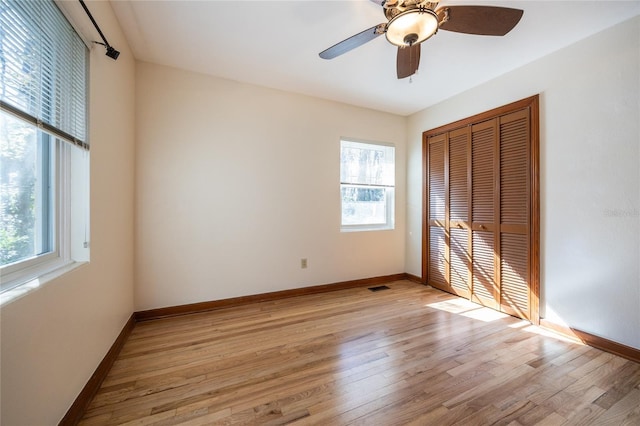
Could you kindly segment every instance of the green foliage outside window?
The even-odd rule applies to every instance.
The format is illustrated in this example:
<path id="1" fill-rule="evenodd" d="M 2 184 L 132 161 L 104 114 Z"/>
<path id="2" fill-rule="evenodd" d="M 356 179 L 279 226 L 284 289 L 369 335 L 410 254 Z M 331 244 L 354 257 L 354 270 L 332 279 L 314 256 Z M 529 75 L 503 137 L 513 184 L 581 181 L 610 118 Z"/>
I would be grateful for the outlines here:
<path id="1" fill-rule="evenodd" d="M 35 129 L 3 114 L 0 118 L 0 247 L 0 265 L 6 265 L 33 256 L 36 250 L 34 229 L 36 224 L 36 182 L 37 146 Z"/>

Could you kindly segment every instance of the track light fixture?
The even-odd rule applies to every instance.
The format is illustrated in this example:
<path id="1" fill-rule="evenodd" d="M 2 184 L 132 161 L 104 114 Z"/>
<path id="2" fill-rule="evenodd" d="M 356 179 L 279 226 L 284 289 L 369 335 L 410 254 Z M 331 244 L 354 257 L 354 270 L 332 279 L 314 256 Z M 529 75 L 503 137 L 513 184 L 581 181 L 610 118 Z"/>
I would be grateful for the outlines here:
<path id="1" fill-rule="evenodd" d="M 93 41 L 93 43 L 102 45 L 106 47 L 106 55 L 111 58 L 115 60 L 120 56 L 120 52 L 111 46 L 100 29 L 97 23 L 90 12 L 83 0 L 79 0 L 80 3 L 93 24 L 103 41 L 104 42 Z"/>
<path id="2" fill-rule="evenodd" d="M 97 44 L 105 46 L 107 50 L 105 54 L 115 60 L 117 60 L 117 59 L 119 55 L 121 53 L 111 46 L 101 42 L 93 41 L 94 44 Z"/>

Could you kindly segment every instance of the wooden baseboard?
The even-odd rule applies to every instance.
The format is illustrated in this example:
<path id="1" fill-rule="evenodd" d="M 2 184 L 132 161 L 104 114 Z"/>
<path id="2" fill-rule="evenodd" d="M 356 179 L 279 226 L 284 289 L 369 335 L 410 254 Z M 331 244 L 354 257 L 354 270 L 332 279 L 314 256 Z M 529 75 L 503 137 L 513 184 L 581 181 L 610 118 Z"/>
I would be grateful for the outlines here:
<path id="1" fill-rule="evenodd" d="M 228 307 L 237 306 L 260 302 L 271 301 L 287 298 L 365 286 L 373 286 L 400 280 L 410 279 L 407 273 L 400 273 L 391 275 L 368 278 L 314 286 L 245 296 L 237 297 L 226 299 L 203 302 L 139 311 L 134 313 L 136 321 L 144 321 L 168 317 L 204 312 Z"/>
<path id="2" fill-rule="evenodd" d="M 419 284 L 425 284 L 425 283 L 422 278 L 412 274 L 406 273 L 406 280 Z"/>
<path id="3" fill-rule="evenodd" d="M 640 363 L 640 349 L 633 348 L 614 341 L 563 325 L 560 325 L 551 321 L 540 318 L 540 326 L 565 336 L 571 339 L 577 340 L 585 344 L 605 351 L 622 357 L 635 362 Z"/>
<path id="4" fill-rule="evenodd" d="M 132 314 L 113 344 L 93 374 L 60 422 L 58 426 L 77 425 L 84 414 L 86 409 L 100 387 L 114 363 L 121 349 L 134 328 L 136 322 L 134 314 Z"/>

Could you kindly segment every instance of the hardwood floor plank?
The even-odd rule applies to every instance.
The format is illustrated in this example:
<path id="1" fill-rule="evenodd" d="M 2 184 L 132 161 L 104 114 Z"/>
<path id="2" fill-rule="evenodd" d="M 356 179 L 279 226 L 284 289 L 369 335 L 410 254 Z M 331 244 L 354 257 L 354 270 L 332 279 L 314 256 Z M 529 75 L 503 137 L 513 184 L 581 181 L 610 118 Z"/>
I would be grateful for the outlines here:
<path id="1" fill-rule="evenodd" d="M 539 424 L 545 421 L 549 422 L 553 419 L 548 419 L 553 413 L 549 408 L 542 406 L 538 405 L 534 403 L 534 407 L 530 410 L 525 413 L 522 413 L 516 420 L 524 426 L 531 426 Z M 561 423 L 565 421 L 565 419 L 561 418 Z"/>
<path id="2" fill-rule="evenodd" d="M 546 401 L 542 403 L 542 405 L 551 409 L 565 418 L 569 420 L 578 413 L 581 413 L 584 408 L 589 406 L 595 400 L 605 392 L 601 389 L 593 386 L 582 394 L 577 395 L 564 390 L 557 393 Z"/>
<path id="3" fill-rule="evenodd" d="M 258 303 L 138 323 L 84 415 L 81 425 L 202 425 L 209 424 L 384 425 L 393 424 L 482 425 L 633 424 L 639 424 L 640 364 L 544 333 L 518 319 L 499 314 L 446 293 L 407 281 L 389 282 L 389 290 L 373 293 L 362 287 Z"/>
<path id="4" fill-rule="evenodd" d="M 215 412 L 211 412 L 206 414 L 202 416 L 198 416 L 183 422 L 175 423 L 176 425 L 187 426 L 202 426 L 214 424 L 223 419 L 228 418 L 230 414 L 230 410 L 228 408 Z"/>
<path id="5" fill-rule="evenodd" d="M 610 388 L 593 403 L 605 409 L 609 409 L 610 408 L 621 399 L 625 397 L 634 387 L 640 387 L 640 364 L 629 361 L 615 374 L 617 375 L 608 376 Z M 599 381 L 597 385 L 601 387 L 605 387 L 608 385 Z"/>
<path id="6" fill-rule="evenodd" d="M 491 377 L 490 379 L 484 381 L 479 385 L 458 394 L 444 403 L 446 407 L 451 408 L 457 405 L 487 394 L 499 388 L 509 381 L 526 374 L 529 378 L 535 371 L 533 368 L 525 364 L 524 364 L 510 370 L 506 373 Z"/>
<path id="7" fill-rule="evenodd" d="M 566 423 L 566 419 L 554 412 L 549 415 L 539 422 L 534 425 L 537 426 L 558 426 L 562 425 Z"/>
<path id="8" fill-rule="evenodd" d="M 623 398 L 620 400 L 598 418 L 597 420 L 600 425 L 636 425 L 640 424 L 640 389 L 634 389 Z"/>

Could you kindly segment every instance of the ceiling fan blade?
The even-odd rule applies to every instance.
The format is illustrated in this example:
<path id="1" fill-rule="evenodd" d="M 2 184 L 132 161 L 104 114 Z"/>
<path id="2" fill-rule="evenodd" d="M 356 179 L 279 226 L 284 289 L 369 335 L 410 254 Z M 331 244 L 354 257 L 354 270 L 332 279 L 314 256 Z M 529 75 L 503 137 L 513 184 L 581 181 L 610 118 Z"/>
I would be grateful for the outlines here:
<path id="1" fill-rule="evenodd" d="M 397 76 L 399 80 L 413 75 L 417 70 L 419 66 L 421 49 L 421 44 L 414 44 L 407 47 L 399 47 L 397 55 Z"/>
<path id="2" fill-rule="evenodd" d="M 324 59 L 332 59 L 362 45 L 370 41 L 384 33 L 385 24 L 379 24 L 375 26 L 363 31 L 344 40 L 319 53 L 319 56 Z"/>
<path id="3" fill-rule="evenodd" d="M 488 6 L 446 6 L 436 11 L 439 17 L 448 16 L 448 20 L 442 23 L 439 28 L 443 30 L 470 34 L 481 35 L 504 36 L 515 27 L 520 20 L 523 14 L 523 10 L 502 7 Z"/>

